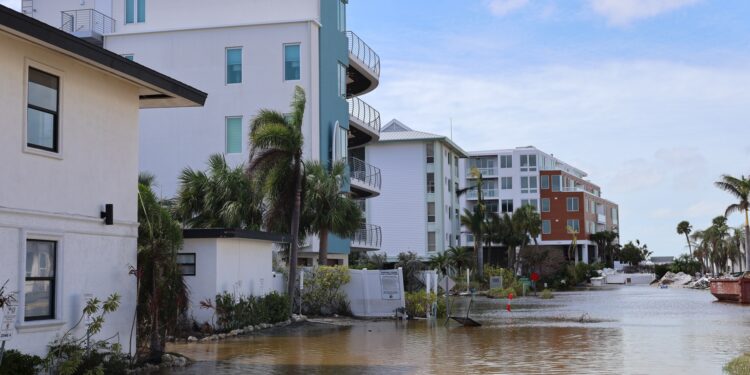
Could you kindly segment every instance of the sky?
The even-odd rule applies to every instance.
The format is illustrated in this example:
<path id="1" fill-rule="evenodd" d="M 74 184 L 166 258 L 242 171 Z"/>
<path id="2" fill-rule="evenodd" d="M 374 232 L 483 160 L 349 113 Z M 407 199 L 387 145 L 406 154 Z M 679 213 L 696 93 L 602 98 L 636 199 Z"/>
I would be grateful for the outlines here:
<path id="1" fill-rule="evenodd" d="M 678 255 L 686 251 L 685 239 L 674 231 L 679 220 L 689 220 L 696 229 L 705 227 L 732 202 L 732 198 L 712 185 L 723 174 L 750 175 L 750 53 L 750 0 L 349 0 L 347 27 L 371 45 L 381 58 L 382 70 L 379 88 L 362 98 L 379 110 L 385 123 L 395 117 L 414 129 L 446 135 L 452 134 L 454 141 L 467 151 L 505 148 L 532 145 L 586 171 L 593 182 L 601 186 L 603 197 L 619 204 L 621 242 L 639 239 L 656 255 Z M 21 0 L 0 0 L 1 4 L 19 9 Z M 730 225 L 742 225 L 740 215 L 730 216 Z"/>
<path id="2" fill-rule="evenodd" d="M 713 217 L 722 215 L 733 198 L 712 185 L 723 174 L 750 175 L 750 26 L 750 1 L 740 0 L 350 0 L 347 28 L 363 38 L 381 57 L 382 70 L 379 88 L 362 98 L 379 110 L 385 122 L 395 117 L 414 129 L 450 136 L 452 118 L 454 141 L 467 151 L 532 145 L 588 172 L 590 180 L 602 187 L 603 197 L 619 204 L 621 242 L 639 239 L 656 255 L 678 255 L 688 250 L 684 237 L 676 234 L 677 222 L 688 219 L 696 229 L 707 227 Z M 730 225 L 742 225 L 740 215 L 730 216 Z"/>

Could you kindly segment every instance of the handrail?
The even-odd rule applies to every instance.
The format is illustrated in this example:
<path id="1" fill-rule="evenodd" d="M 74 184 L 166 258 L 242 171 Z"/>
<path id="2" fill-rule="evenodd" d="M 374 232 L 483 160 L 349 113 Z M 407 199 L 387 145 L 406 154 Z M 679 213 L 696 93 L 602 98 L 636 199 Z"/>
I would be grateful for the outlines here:
<path id="1" fill-rule="evenodd" d="M 348 157 L 348 163 L 350 170 L 350 178 L 353 179 L 364 182 L 365 184 L 374 188 L 380 191 L 381 185 L 381 173 L 380 169 L 354 157 Z"/>
<path id="2" fill-rule="evenodd" d="M 351 243 L 356 246 L 375 248 L 380 248 L 382 243 L 382 230 L 380 226 L 371 224 L 362 224 L 360 228 L 354 235 L 351 239 Z"/>
<path id="3" fill-rule="evenodd" d="M 349 115 L 361 121 L 362 123 L 380 133 L 381 127 L 381 119 L 379 111 L 378 111 L 364 101 L 355 96 L 354 98 L 347 99 L 349 107 Z"/>
<path id="4" fill-rule="evenodd" d="M 498 195 L 498 190 L 495 188 L 484 188 L 483 190 L 482 188 L 483 198 L 496 198 L 500 195 Z M 477 199 L 478 197 L 477 189 L 472 189 L 468 191 L 467 190 L 466 195 L 467 199 Z"/>
<path id="5" fill-rule="evenodd" d="M 62 20 L 61 25 L 61 30 L 71 33 L 83 31 L 92 31 L 101 34 L 107 34 L 115 32 L 115 21 L 111 18 L 93 9 L 81 9 L 77 10 L 62 11 L 61 14 Z"/>
<path id="6" fill-rule="evenodd" d="M 351 54 L 363 63 L 379 77 L 380 75 L 380 58 L 374 50 L 370 47 L 359 37 L 351 31 L 346 32 L 349 44 L 349 50 Z"/>

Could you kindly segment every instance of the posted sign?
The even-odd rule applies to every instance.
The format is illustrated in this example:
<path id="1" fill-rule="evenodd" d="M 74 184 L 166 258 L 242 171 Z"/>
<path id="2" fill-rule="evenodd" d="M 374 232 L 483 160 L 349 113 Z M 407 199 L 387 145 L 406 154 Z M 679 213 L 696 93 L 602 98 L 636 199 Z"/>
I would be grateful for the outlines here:
<path id="1" fill-rule="evenodd" d="M 398 270 L 380 270 L 380 276 L 382 295 L 382 299 L 387 300 L 397 300 L 401 298 L 401 292 L 399 275 Z"/>
<path id="2" fill-rule="evenodd" d="M 1 312 L 3 312 L 2 319 L 0 319 L 0 341 L 9 341 L 12 337 L 14 333 L 15 329 L 15 323 L 17 311 L 17 306 L 13 305 L 6 305 Z"/>

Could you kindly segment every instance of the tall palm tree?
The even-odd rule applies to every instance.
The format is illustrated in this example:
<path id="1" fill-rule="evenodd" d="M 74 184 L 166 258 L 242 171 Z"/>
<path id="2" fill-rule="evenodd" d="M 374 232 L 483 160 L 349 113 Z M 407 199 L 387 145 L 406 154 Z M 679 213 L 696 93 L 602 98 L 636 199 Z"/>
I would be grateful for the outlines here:
<path id="1" fill-rule="evenodd" d="M 604 257 L 604 263 L 609 267 L 613 267 L 613 256 L 615 249 L 615 242 L 619 236 L 618 232 L 614 231 L 602 231 L 600 232 L 593 233 L 589 235 L 590 240 L 596 243 L 600 253 L 600 257 Z"/>
<path id="2" fill-rule="evenodd" d="M 303 162 L 302 158 L 304 139 L 302 127 L 306 103 L 304 90 L 297 85 L 291 105 L 291 113 L 285 117 L 283 113 L 262 108 L 250 122 L 250 143 L 251 149 L 248 170 L 248 174 L 260 183 L 267 205 L 265 224 L 268 229 L 284 231 L 290 233 L 289 270 L 287 290 L 289 301 L 293 303 L 295 292 L 299 243 L 299 234 L 302 203 Z"/>
<path id="3" fill-rule="evenodd" d="M 483 225 L 486 215 L 486 209 L 483 196 L 483 179 L 482 175 L 477 168 L 470 169 L 470 175 L 475 181 L 474 185 L 461 189 L 455 193 L 459 196 L 464 194 L 470 190 L 477 190 L 477 201 L 472 210 L 464 209 L 464 213 L 460 218 L 460 224 L 468 228 L 474 238 L 474 253 L 476 258 L 477 274 L 479 278 L 483 277 L 483 268 L 484 262 L 483 255 Z"/>
<path id="4" fill-rule="evenodd" d="M 689 249 L 689 254 L 693 255 L 692 247 L 689 235 L 692 231 L 692 227 L 690 223 L 687 221 L 681 221 L 677 226 L 676 230 L 678 234 L 685 235 L 686 239 Z"/>
<path id="5" fill-rule="evenodd" d="M 521 226 L 522 223 L 521 214 L 517 219 L 515 214 L 512 216 L 505 212 L 499 219 L 499 224 L 497 227 L 498 232 L 494 234 L 500 242 L 506 245 L 508 253 L 507 252 L 508 268 L 510 269 L 515 273 L 517 269 L 517 265 L 516 254 L 518 247 L 523 246 L 528 243 L 528 236 Z"/>
<path id="6" fill-rule="evenodd" d="M 715 182 L 715 185 L 721 189 L 729 193 L 739 201 L 727 207 L 725 214 L 727 216 L 735 212 L 745 213 L 745 225 L 744 229 L 745 233 L 745 248 L 747 252 L 750 247 L 750 180 L 744 176 L 740 176 L 739 178 L 727 175 L 723 175 L 720 181 Z M 750 270 L 750 256 L 746 256 L 746 269 Z"/>
<path id="7" fill-rule="evenodd" d="M 536 247 L 538 248 L 538 237 L 540 236 L 542 228 L 542 220 L 540 215 L 534 206 L 530 205 L 524 205 L 515 211 L 513 217 L 516 221 L 519 228 L 525 236 L 525 242 L 522 246 L 528 245 L 529 241 L 533 241 Z"/>
<path id="8" fill-rule="evenodd" d="M 460 273 L 461 270 L 471 268 L 473 262 L 472 255 L 467 249 L 469 249 L 465 247 L 451 247 L 445 252 L 451 265 L 456 272 Z"/>
<path id="9" fill-rule="evenodd" d="M 319 265 L 327 265 L 328 245 L 329 232 L 345 238 L 353 236 L 360 228 L 363 221 L 363 213 L 357 204 L 342 193 L 341 188 L 345 180 L 348 166 L 345 162 L 339 160 L 333 162 L 330 169 L 318 162 L 307 163 L 305 167 L 305 200 L 303 215 L 311 233 L 318 234 L 319 238 Z"/>
<path id="10" fill-rule="evenodd" d="M 699 260 L 701 264 L 701 273 L 707 273 L 708 269 L 708 256 L 710 252 L 709 243 L 706 239 L 707 235 L 704 230 L 696 230 L 690 236 L 693 241 L 694 247 L 693 256 Z"/>
<path id="11" fill-rule="evenodd" d="M 237 167 L 230 167 L 227 163 L 224 156 L 220 154 L 214 154 L 209 157 L 207 171 L 198 171 L 186 167 L 179 176 L 180 184 L 175 202 L 174 211 L 183 224 L 191 228 L 216 228 L 245 229 L 256 230 L 260 228 L 262 219 L 262 209 L 261 200 L 255 192 L 252 182 L 244 172 L 244 164 Z"/>

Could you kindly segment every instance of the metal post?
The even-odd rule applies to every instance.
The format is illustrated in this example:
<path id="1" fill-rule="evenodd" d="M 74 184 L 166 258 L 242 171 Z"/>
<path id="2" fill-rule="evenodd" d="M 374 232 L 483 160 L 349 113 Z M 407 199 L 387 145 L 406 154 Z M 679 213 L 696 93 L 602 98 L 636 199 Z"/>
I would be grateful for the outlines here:
<path id="1" fill-rule="evenodd" d="M 0 345 L 0 366 L 2 365 L 3 355 L 4 357 L 5 345 L 6 341 L 2 341 Z"/>

